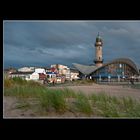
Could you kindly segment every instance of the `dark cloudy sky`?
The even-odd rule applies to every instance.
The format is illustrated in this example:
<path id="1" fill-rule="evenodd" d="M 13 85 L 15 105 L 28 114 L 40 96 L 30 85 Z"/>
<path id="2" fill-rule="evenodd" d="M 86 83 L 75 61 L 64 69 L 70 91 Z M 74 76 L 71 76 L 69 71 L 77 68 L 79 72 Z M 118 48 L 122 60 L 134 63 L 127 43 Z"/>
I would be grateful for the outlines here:
<path id="1" fill-rule="evenodd" d="M 104 43 L 103 50 L 103 54 L 104 62 L 107 62 L 116 58 L 124 57 L 128 57 L 134 60 L 138 64 L 140 64 L 140 21 L 4 21 L 3 31 L 4 39 L 4 67 L 15 66 L 13 67 L 30 66 L 49 66 L 50 64 L 54 64 L 58 63 L 70 66 L 74 63 L 87 64 L 87 65 L 92 64 L 95 57 L 95 49 L 94 45 L 96 37 L 99 31 Z"/>

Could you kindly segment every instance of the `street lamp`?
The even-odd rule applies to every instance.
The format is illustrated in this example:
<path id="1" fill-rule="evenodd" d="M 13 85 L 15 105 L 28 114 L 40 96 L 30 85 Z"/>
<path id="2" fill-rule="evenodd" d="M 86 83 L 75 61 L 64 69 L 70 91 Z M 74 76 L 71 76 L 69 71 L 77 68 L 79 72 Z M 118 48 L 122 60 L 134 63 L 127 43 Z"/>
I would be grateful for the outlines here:
<path id="1" fill-rule="evenodd" d="M 111 77 L 112 76 L 108 75 L 108 82 L 110 82 Z"/>
<path id="2" fill-rule="evenodd" d="M 120 75 L 118 75 L 118 82 L 120 82 Z"/>
<path id="3" fill-rule="evenodd" d="M 101 83 L 101 75 L 99 75 L 99 80 Z"/>

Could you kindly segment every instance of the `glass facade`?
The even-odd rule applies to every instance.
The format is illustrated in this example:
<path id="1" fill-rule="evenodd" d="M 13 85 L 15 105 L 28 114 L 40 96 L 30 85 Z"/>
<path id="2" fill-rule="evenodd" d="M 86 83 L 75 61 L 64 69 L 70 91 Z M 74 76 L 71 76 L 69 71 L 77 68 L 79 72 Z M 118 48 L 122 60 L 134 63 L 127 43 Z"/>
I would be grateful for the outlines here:
<path id="1" fill-rule="evenodd" d="M 120 59 L 116 59 L 109 63 L 103 64 L 103 66 L 98 66 L 92 65 L 86 66 L 88 65 L 74 64 L 74 65 L 79 71 L 79 77 L 82 79 L 91 79 L 98 82 L 98 81 L 109 82 L 124 81 L 128 82 L 132 79 L 139 79 L 140 75 L 140 74 L 139 70 L 137 66 L 131 59 L 123 58 L 118 58 Z"/>
<path id="2" fill-rule="evenodd" d="M 91 74 L 93 78 L 100 78 L 98 77 L 107 78 L 109 77 L 114 78 L 118 78 L 118 76 L 124 78 L 126 78 L 134 75 L 137 74 L 135 70 L 130 66 L 128 64 L 122 63 L 111 63 L 113 64 L 109 64 L 101 68 L 100 68 L 96 71 Z"/>

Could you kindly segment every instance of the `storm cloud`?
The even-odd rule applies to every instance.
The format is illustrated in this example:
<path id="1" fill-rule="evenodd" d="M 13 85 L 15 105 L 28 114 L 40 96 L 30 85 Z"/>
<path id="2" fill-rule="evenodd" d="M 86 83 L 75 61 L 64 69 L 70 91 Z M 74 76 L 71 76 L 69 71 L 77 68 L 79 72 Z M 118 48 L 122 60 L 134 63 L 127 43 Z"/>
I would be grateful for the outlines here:
<path id="1" fill-rule="evenodd" d="M 4 21 L 3 31 L 4 37 L 4 67 L 13 66 L 19 67 L 22 66 L 47 66 L 58 63 L 70 66 L 74 63 L 79 63 L 88 65 L 93 63 L 93 59 L 95 58 L 95 49 L 94 45 L 96 37 L 99 31 L 103 41 L 103 57 L 105 63 L 112 60 L 116 58 L 128 57 L 134 60 L 138 64 L 140 64 L 139 54 L 140 54 L 140 21 Z"/>

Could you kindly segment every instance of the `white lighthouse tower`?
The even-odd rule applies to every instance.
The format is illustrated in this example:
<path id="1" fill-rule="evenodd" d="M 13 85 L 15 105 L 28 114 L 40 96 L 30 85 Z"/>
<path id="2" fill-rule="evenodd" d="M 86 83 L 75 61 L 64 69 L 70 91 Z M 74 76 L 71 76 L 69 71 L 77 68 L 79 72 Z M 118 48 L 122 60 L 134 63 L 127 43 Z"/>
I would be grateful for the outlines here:
<path id="1" fill-rule="evenodd" d="M 101 36 L 100 38 L 99 32 L 97 38 L 96 36 L 95 49 L 96 47 L 95 56 L 96 56 L 94 60 L 96 66 L 99 67 L 103 65 L 102 49 L 103 43 Z"/>

